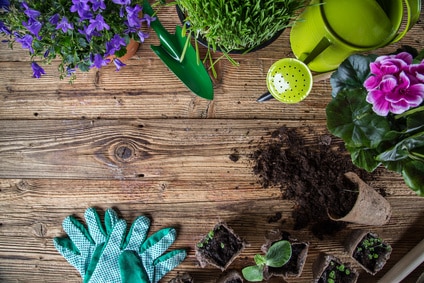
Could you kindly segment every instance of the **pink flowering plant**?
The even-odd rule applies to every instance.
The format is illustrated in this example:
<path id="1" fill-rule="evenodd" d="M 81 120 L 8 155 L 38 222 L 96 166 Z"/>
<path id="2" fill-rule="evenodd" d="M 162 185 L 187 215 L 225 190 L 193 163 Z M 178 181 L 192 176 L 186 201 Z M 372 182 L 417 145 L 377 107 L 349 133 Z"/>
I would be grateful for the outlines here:
<path id="1" fill-rule="evenodd" d="M 332 100 L 326 107 L 327 126 L 331 133 L 343 140 L 354 164 L 371 172 L 381 165 L 402 175 L 406 184 L 420 196 L 424 196 L 424 59 L 424 52 L 419 53 L 414 49 L 406 47 L 407 52 L 401 51 L 396 54 L 383 56 L 367 55 L 353 55 L 346 59 L 333 74 L 330 81 L 332 86 Z"/>
<path id="2" fill-rule="evenodd" d="M 146 14 L 142 15 L 142 6 L 143 0 L 0 0 L 0 31 L 8 40 L 11 48 L 16 43 L 21 45 L 24 49 L 28 50 L 32 60 L 31 65 L 34 77 L 39 78 L 45 73 L 44 69 L 36 62 L 36 58 L 44 63 L 49 63 L 56 58 L 60 58 L 61 62 L 59 66 L 60 78 L 69 76 L 72 81 L 75 77 L 75 70 L 88 71 L 92 68 L 100 68 L 113 61 L 117 70 L 126 65 L 117 58 L 126 54 L 126 47 L 131 39 L 141 43 L 149 36 L 148 31 L 150 23 L 156 19 Z"/>

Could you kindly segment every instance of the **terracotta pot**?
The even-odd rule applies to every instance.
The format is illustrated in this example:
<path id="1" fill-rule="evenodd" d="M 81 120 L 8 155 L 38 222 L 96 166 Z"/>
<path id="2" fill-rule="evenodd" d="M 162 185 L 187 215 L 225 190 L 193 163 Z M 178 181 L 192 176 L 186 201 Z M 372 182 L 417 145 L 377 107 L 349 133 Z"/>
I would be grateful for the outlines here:
<path id="1" fill-rule="evenodd" d="M 334 282 L 338 282 L 353 283 L 357 282 L 359 275 L 357 271 L 348 263 L 342 263 L 339 259 L 332 255 L 324 253 L 320 253 L 318 257 L 315 261 L 312 268 L 313 274 L 313 283 L 323 282 L 327 282 L 327 279 L 331 278 L 331 271 L 334 271 Z"/>
<path id="2" fill-rule="evenodd" d="M 380 226 L 386 224 L 390 220 L 391 214 L 391 207 L 389 202 L 361 179 L 358 175 L 352 172 L 348 172 L 344 174 L 349 180 L 357 186 L 358 190 L 358 197 L 353 207 L 349 213 L 342 216 L 329 214 L 331 220 L 349 222 L 359 224 Z"/>
<path id="3" fill-rule="evenodd" d="M 124 62 L 126 61 L 135 55 L 138 50 L 140 43 L 132 39 L 130 39 L 130 41 L 128 45 L 126 46 L 126 50 L 127 50 L 126 54 L 121 57 L 117 58 L 121 61 Z M 116 58 L 116 56 L 108 56 L 107 58 L 111 60 L 112 62 L 112 59 Z"/>
<path id="4" fill-rule="evenodd" d="M 301 242 L 296 239 L 292 237 L 286 232 L 278 230 L 274 230 L 267 233 L 266 238 L 266 242 L 261 249 L 265 254 L 271 246 L 276 242 L 282 240 L 286 240 L 290 242 L 292 247 L 292 255 L 290 259 L 286 264 L 281 267 L 277 268 L 269 267 L 267 266 L 264 271 L 264 278 L 267 280 L 273 276 L 278 277 L 282 277 L 286 279 L 290 277 L 300 277 L 307 257 L 309 247 L 309 243 L 305 242 Z"/>
<path id="5" fill-rule="evenodd" d="M 354 230 L 346 240 L 345 243 L 345 248 L 350 257 L 355 261 L 367 272 L 374 275 L 383 268 L 387 261 L 390 257 L 392 250 L 390 245 L 386 242 L 379 238 L 377 234 L 364 230 L 358 229 L 359 230 Z M 372 252 L 364 248 L 363 241 L 370 238 L 375 239 L 379 239 L 382 241 L 379 243 L 371 246 Z M 372 257 L 373 254 L 378 254 L 377 258 Z"/>
<path id="6" fill-rule="evenodd" d="M 228 267 L 246 246 L 246 242 L 236 235 L 233 230 L 224 223 L 220 222 L 214 226 L 214 228 L 198 242 L 195 248 L 195 255 L 201 267 L 205 267 L 209 264 L 218 268 L 222 271 L 226 270 Z"/>

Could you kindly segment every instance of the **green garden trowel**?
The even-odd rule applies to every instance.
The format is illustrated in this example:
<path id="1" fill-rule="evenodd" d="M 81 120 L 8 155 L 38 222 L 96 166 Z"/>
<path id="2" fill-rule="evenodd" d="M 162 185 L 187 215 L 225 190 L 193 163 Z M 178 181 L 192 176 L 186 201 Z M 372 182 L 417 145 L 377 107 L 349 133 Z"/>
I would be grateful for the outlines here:
<path id="1" fill-rule="evenodd" d="M 175 34 L 170 34 L 163 26 L 157 18 L 156 20 L 151 22 L 151 26 L 156 33 L 160 41 L 161 45 L 159 46 L 150 45 L 152 49 L 168 68 L 195 94 L 205 99 L 212 100 L 214 92 L 212 82 L 204 66 L 201 62 L 198 62 L 196 52 L 191 44 L 188 44 L 184 54 L 184 48 L 187 40 L 186 36 L 182 34 L 182 29 L 179 25 L 176 28 Z M 147 0 L 144 0 L 143 5 L 143 12 L 153 17 L 154 12 Z"/>

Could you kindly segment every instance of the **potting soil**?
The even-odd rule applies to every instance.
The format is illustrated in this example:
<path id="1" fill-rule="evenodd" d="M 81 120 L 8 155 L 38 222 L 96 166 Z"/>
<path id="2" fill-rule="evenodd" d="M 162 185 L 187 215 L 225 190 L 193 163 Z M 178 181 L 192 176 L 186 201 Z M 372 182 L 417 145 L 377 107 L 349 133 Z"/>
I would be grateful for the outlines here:
<path id="1" fill-rule="evenodd" d="M 353 206 L 356 200 L 355 187 L 344 177 L 344 173 L 351 171 L 356 173 L 364 180 L 370 179 L 371 175 L 365 171 L 358 168 L 353 164 L 342 142 L 333 146 L 333 138 L 330 134 L 320 135 L 313 135 L 317 141 L 307 144 L 300 131 L 295 128 L 281 127 L 272 133 L 269 141 L 259 146 L 252 156 L 254 163 L 253 170 L 259 177 L 259 181 L 264 188 L 271 186 L 279 186 L 283 194 L 283 199 L 294 200 L 296 205 L 292 213 L 295 230 L 309 227 L 315 236 L 322 239 L 324 235 L 332 235 L 344 228 L 347 223 L 330 220 L 327 214 L 327 210 L 338 215 L 345 215 Z M 314 129 L 308 129 L 312 134 Z"/>

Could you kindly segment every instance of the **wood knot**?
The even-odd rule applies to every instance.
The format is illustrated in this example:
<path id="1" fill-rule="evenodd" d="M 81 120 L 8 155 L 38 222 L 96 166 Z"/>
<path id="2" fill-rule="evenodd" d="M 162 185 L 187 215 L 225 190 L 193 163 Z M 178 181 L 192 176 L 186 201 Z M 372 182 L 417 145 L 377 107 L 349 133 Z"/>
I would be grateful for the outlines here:
<path id="1" fill-rule="evenodd" d="M 31 227 L 33 227 L 35 234 L 38 237 L 45 237 L 47 233 L 47 228 L 45 224 L 41 223 L 36 223 Z"/>
<path id="2" fill-rule="evenodd" d="M 127 162 L 131 160 L 134 157 L 135 153 L 135 149 L 132 145 L 128 144 L 120 144 L 115 148 L 115 152 L 114 154 L 116 159 L 122 162 Z"/>

